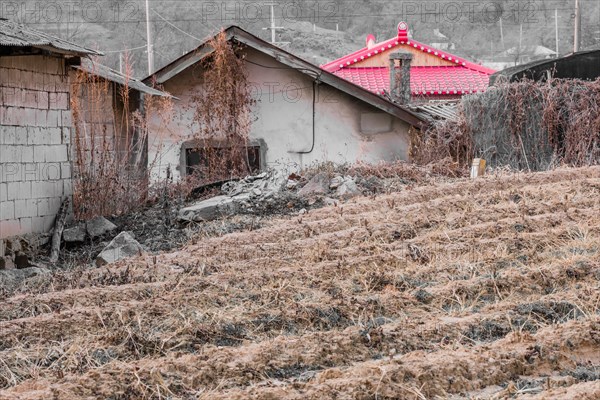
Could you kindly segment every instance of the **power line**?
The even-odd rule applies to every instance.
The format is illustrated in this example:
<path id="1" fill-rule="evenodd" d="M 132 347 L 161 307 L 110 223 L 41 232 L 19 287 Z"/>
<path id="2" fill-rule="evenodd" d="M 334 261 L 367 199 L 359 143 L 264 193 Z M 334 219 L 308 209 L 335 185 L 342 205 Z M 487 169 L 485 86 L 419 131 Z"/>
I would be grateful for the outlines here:
<path id="1" fill-rule="evenodd" d="M 146 47 L 146 45 L 141 45 L 143 46 L 140 46 L 132 48 L 127 48 L 116 50 L 102 50 L 103 53 L 117 53 L 130 51 L 134 50 L 145 49 Z"/>
<path id="2" fill-rule="evenodd" d="M 368 13 L 331 15 L 321 18 L 316 18 L 312 15 L 308 16 L 295 16 L 283 19 L 292 22 L 300 20 L 313 20 L 325 23 L 334 23 L 335 20 L 347 18 L 368 17 L 389 17 L 387 16 L 410 18 L 417 16 L 437 16 L 441 17 L 446 13 L 438 12 L 412 12 L 410 13 L 394 13 L 372 14 Z M 198 19 L 185 18 L 167 19 L 160 17 L 167 22 L 188 22 L 193 23 L 213 21 L 230 22 L 245 22 L 270 21 L 272 17 L 247 17 L 243 18 L 241 17 L 225 18 L 220 17 L 211 18 L 201 17 Z M 69 21 L 73 24 L 87 24 L 110 23 L 120 24 L 125 23 L 138 23 L 145 22 L 145 20 L 132 20 L 112 21 L 108 20 L 88 21 Z M 41 25 L 56 24 L 58 21 L 50 21 L 26 22 L 22 22 L 29 25 Z M 479 11 L 481 12 L 465 13 L 471 15 L 488 15 L 492 12 Z M 558 11 L 567 11 L 574 12 L 573 8 L 557 8 Z M 448 19 L 448 22 L 461 22 L 462 19 L 453 21 Z M 553 11 L 553 9 L 543 10 L 537 11 Z M 150 20 L 150 22 L 158 22 L 158 20 Z M 492 21 L 481 21 L 484 23 L 489 23 Z M 532 21 L 524 23 L 533 23 L 539 21 Z M 512 18 L 504 19 L 504 21 L 509 20 Z M 516 21 L 514 23 L 522 23 Z M 498 19 L 500 17 L 498 12 Z"/>
<path id="3" fill-rule="evenodd" d="M 180 32 L 198 41 L 203 42 L 203 40 L 196 37 L 181 29 L 160 15 L 156 10 L 152 9 L 153 12 L 160 18 L 165 22 Z"/>

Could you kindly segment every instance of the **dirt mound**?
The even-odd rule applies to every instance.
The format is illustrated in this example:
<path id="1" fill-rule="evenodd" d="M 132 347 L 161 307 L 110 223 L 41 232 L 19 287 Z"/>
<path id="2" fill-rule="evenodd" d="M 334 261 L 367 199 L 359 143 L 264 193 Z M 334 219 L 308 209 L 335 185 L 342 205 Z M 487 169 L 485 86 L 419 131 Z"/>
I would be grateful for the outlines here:
<path id="1" fill-rule="evenodd" d="M 178 251 L 134 259 L 106 268 L 56 273 L 49 278 L 29 280 L 15 292 L 5 295 L 0 313 L 0 399 L 216 399 L 257 398 L 261 399 L 524 398 L 597 398 L 600 393 L 600 167 L 489 177 L 473 181 L 462 179 L 414 184 L 396 193 L 357 198 L 347 203 L 262 222 L 261 228 L 208 239 L 197 237 Z"/>

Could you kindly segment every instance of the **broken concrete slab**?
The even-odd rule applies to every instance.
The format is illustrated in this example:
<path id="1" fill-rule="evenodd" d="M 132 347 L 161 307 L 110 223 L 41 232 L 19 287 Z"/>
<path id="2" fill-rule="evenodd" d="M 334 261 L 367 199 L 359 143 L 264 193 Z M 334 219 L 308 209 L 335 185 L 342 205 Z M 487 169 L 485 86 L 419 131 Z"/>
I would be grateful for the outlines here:
<path id="1" fill-rule="evenodd" d="M 306 197 L 324 195 L 329 192 L 329 187 L 330 181 L 328 177 L 325 173 L 318 173 L 311 179 L 308 182 L 297 194 L 302 197 Z"/>
<path id="2" fill-rule="evenodd" d="M 220 217 L 233 214 L 236 208 L 236 201 L 234 198 L 227 196 L 218 196 L 213 198 L 202 201 L 191 206 L 180 210 L 178 215 L 178 219 L 183 222 L 195 222 L 210 221 Z"/>
<path id="3" fill-rule="evenodd" d="M 89 236 L 93 239 L 103 236 L 112 232 L 117 229 L 117 226 L 112 223 L 103 217 L 96 217 L 86 223 L 86 229 Z"/>
<path id="4" fill-rule="evenodd" d="M 85 242 L 86 233 L 86 229 L 84 225 L 80 224 L 73 227 L 63 230 L 63 239 L 65 243 L 76 244 Z"/>
<path id="5" fill-rule="evenodd" d="M 102 251 L 96 258 L 96 265 L 101 266 L 113 263 L 126 258 L 133 257 L 144 254 L 145 252 L 144 248 L 133 237 L 129 232 L 122 232 L 114 238 Z"/>
<path id="6" fill-rule="evenodd" d="M 221 189 L 223 193 L 231 197 L 235 197 L 244 194 L 248 194 L 255 198 L 269 197 L 283 190 L 288 182 L 287 177 L 276 171 L 270 171 L 254 176 L 249 176 L 237 182 L 229 182 L 223 185 Z"/>

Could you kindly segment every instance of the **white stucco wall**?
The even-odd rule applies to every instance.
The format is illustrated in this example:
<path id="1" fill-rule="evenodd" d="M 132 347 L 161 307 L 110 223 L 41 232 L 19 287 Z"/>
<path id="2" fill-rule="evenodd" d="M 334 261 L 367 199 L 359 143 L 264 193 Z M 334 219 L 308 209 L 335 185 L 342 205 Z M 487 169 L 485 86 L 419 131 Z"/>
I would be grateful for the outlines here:
<path id="1" fill-rule="evenodd" d="M 332 87 L 322 84 L 318 85 L 315 106 L 315 145 L 311 154 L 298 154 L 311 149 L 313 134 L 313 87 L 311 78 L 278 62 L 272 58 L 256 51 L 248 50 L 246 64 L 253 92 L 257 101 L 253 109 L 253 121 L 250 137 L 254 140 L 262 140 L 266 145 L 266 166 L 294 171 L 318 162 L 353 163 L 359 161 L 369 162 L 407 160 L 409 144 L 408 124 Z M 168 165 L 176 179 L 182 175 L 179 169 L 181 143 L 187 140 L 198 127 L 193 123 L 192 96 L 201 85 L 201 67 L 195 65 L 165 83 L 164 89 L 181 100 L 175 102 L 175 118 L 166 126 L 157 120 L 151 125 L 150 162 L 154 162 L 154 176 L 163 176 Z M 159 142 L 163 147 L 157 152 Z"/>

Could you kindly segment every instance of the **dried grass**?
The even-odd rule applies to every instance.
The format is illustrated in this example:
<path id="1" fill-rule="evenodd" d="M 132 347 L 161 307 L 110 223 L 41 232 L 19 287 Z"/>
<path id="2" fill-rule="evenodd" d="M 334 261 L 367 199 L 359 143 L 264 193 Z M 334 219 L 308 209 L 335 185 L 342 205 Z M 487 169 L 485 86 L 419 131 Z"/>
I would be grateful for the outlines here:
<path id="1" fill-rule="evenodd" d="M 124 261 L 113 267 L 57 274 L 49 281 L 31 282 L 5 300 L 0 315 L 0 397 L 8 399 L 65 399 L 98 398 L 130 399 L 343 398 L 396 398 L 507 397 L 502 388 L 523 388 L 524 381 L 546 376 L 536 388 L 551 395 L 560 384 L 568 397 L 578 398 L 588 387 L 572 371 L 592 371 L 599 363 L 600 330 L 598 289 L 600 216 L 600 169 L 596 167 L 535 174 L 503 174 L 474 181 L 459 179 L 432 182 L 390 195 L 355 200 L 342 206 L 310 211 L 300 219 L 292 217 L 275 220 L 259 230 L 197 241 L 176 252 Z"/>

